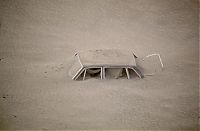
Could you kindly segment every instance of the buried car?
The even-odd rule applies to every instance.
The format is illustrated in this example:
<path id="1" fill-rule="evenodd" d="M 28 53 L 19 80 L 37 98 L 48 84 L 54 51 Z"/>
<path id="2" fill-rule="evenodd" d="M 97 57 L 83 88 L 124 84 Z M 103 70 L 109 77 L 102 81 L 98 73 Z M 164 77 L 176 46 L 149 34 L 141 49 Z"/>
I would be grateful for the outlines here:
<path id="1" fill-rule="evenodd" d="M 76 80 L 82 78 L 80 79 L 85 80 L 87 74 L 89 74 L 91 76 L 96 76 L 96 75 L 100 76 L 101 79 L 105 79 L 110 71 L 115 74 L 115 78 L 117 78 L 120 76 L 122 76 L 123 71 L 124 71 L 127 77 L 127 79 L 130 79 L 130 72 L 135 72 L 135 73 L 139 78 L 143 78 L 144 77 L 143 75 L 137 66 L 135 58 L 136 59 L 137 58 L 135 54 L 131 52 L 122 50 L 106 49 L 104 50 L 89 50 L 84 52 L 80 52 L 75 54 L 75 61 L 70 71 L 70 75 L 71 75 L 73 80 Z"/>

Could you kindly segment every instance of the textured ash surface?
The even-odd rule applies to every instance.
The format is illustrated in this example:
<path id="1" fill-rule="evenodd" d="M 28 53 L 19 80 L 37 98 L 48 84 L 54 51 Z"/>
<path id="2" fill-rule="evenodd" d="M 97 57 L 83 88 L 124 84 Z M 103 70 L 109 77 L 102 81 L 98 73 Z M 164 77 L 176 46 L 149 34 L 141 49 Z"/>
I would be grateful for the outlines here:
<path id="1" fill-rule="evenodd" d="M 198 123 L 198 60 L 198 4 L 197 0 L 0 0 L 0 92 L 0 129 L 197 129 Z M 137 56 L 142 57 L 148 54 L 156 52 L 162 54 L 165 70 L 151 77 L 147 77 L 141 80 L 137 78 L 128 80 L 126 79 L 113 79 L 101 81 L 96 79 L 92 79 L 77 82 L 68 77 L 68 69 L 70 65 L 71 56 L 77 51 L 82 51 L 90 49 L 105 49 L 103 48 L 128 49 L 134 50 Z"/>

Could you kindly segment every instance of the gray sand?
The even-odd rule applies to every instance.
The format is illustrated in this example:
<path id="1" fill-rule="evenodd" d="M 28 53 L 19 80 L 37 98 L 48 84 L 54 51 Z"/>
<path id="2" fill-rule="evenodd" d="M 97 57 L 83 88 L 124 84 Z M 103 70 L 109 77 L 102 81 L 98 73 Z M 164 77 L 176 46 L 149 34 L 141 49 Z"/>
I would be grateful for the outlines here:
<path id="1" fill-rule="evenodd" d="M 198 63 L 199 59 L 198 30 L 198 0 L 0 0 L 0 129 L 198 129 L 198 76 L 199 70 Z M 102 81 L 94 78 L 83 81 L 73 81 L 68 76 L 68 72 L 74 52 L 92 49 L 111 49 L 109 48 L 122 49 L 129 49 L 134 51 L 137 56 L 141 58 L 148 54 L 155 53 L 161 53 L 165 69 L 153 76 L 149 76 L 142 79 L 136 77 L 129 80 L 125 79 L 108 79 Z"/>

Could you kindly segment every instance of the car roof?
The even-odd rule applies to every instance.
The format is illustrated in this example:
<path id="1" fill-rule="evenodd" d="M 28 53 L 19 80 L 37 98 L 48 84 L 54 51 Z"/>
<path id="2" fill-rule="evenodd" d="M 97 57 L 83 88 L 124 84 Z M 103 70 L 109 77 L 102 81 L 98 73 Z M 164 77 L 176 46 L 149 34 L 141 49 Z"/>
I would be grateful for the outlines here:
<path id="1" fill-rule="evenodd" d="M 136 66 L 135 57 L 136 57 L 132 52 L 124 50 L 110 49 L 105 49 L 103 50 L 90 50 L 78 53 L 78 55 L 77 56 L 80 62 L 83 66 L 83 67 L 98 66 Z"/>

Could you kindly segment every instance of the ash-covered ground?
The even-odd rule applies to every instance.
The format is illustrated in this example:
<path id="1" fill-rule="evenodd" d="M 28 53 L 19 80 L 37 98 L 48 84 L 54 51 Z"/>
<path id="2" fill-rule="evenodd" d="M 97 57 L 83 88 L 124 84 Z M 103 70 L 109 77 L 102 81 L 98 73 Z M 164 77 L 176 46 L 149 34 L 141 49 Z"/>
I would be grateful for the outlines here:
<path id="1" fill-rule="evenodd" d="M 199 78 L 198 80 L 199 67 L 198 20 L 198 0 L 0 0 L 0 129 L 170 129 L 198 129 Z M 149 76 L 142 79 L 136 78 L 128 80 L 126 79 L 107 79 L 102 81 L 94 78 L 83 81 L 73 81 L 68 75 L 69 68 L 71 65 L 72 56 L 78 51 L 83 51 L 90 49 L 126 49 L 133 50 L 136 55 L 141 58 L 152 53 L 160 53 L 162 57 L 165 69 L 153 76 Z"/>

